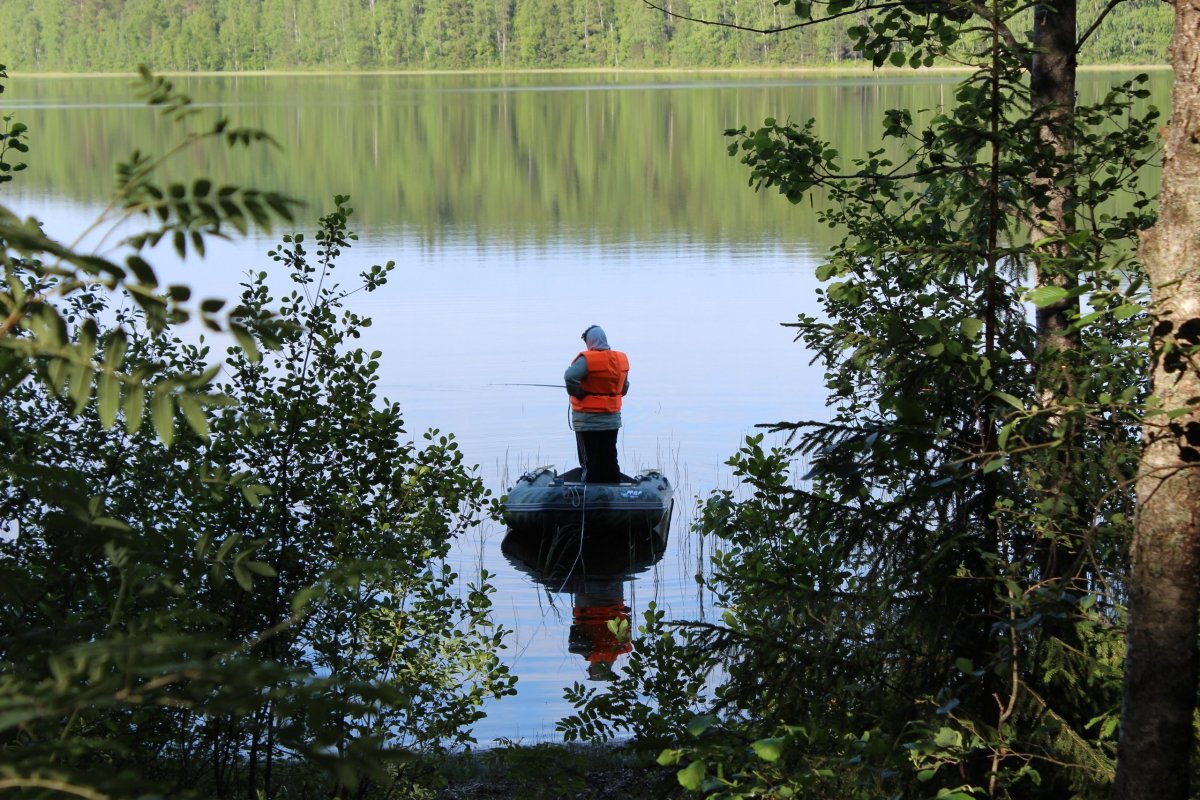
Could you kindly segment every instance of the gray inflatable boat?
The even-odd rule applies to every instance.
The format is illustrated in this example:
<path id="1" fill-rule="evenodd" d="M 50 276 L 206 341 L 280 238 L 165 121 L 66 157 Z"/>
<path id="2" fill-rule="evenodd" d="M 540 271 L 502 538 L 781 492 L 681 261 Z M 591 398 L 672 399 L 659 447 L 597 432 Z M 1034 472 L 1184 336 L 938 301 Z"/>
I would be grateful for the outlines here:
<path id="1" fill-rule="evenodd" d="M 583 483 L 579 468 L 558 475 L 553 467 L 540 467 L 521 476 L 507 494 L 503 504 L 503 518 L 509 529 L 527 535 L 545 535 L 564 532 L 627 531 L 639 534 L 656 533 L 665 539 L 673 505 L 673 490 L 666 477 L 656 470 L 646 470 L 633 477 L 622 475 L 621 483 Z"/>

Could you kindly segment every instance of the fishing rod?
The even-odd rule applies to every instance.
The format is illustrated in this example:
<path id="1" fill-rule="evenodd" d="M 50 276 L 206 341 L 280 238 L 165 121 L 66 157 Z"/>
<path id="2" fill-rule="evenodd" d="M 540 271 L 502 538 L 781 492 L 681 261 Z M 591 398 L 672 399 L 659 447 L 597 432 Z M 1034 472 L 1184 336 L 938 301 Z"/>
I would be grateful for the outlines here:
<path id="1" fill-rule="evenodd" d="M 488 386 L 510 386 L 533 387 L 539 387 L 561 389 L 565 388 L 564 384 L 525 383 L 524 383 L 492 383 Z"/>
<path id="2" fill-rule="evenodd" d="M 532 387 L 560 389 L 559 390 L 565 389 L 565 384 L 524 383 L 518 382 L 516 383 L 492 383 L 487 385 L 492 386 Z M 569 404 L 567 407 L 567 421 L 568 429 L 574 431 L 571 416 L 571 408 Z"/>

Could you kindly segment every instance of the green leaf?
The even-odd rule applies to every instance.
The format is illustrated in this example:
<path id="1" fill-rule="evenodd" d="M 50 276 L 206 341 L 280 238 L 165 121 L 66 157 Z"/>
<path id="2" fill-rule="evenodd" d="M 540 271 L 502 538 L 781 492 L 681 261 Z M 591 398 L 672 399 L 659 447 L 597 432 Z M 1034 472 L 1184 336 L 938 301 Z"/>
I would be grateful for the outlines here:
<path id="1" fill-rule="evenodd" d="M 131 255 L 126 260 L 127 265 L 137 281 L 149 287 L 157 287 L 158 283 L 154 270 L 144 259 L 136 255 Z"/>
<path id="2" fill-rule="evenodd" d="M 698 791 L 701 787 L 706 771 L 706 766 L 704 761 L 698 759 L 693 761 L 685 768 L 677 772 L 677 779 L 681 786 L 691 791 Z"/>
<path id="3" fill-rule="evenodd" d="M 960 330 L 967 339 L 973 341 L 977 339 L 984 326 L 984 321 L 974 318 L 965 318 L 960 324 Z"/>
<path id="4" fill-rule="evenodd" d="M 47 370 L 47 381 L 51 390 L 57 395 L 63 395 L 69 367 L 69 362 L 62 358 L 57 358 L 52 361 Z"/>
<path id="5" fill-rule="evenodd" d="M 655 761 L 661 766 L 668 766 L 678 764 L 682 755 L 682 751 L 677 749 L 666 749 L 661 752 Z"/>
<path id="6" fill-rule="evenodd" d="M 786 740 L 779 737 L 759 739 L 750 745 L 758 757 L 766 761 L 771 762 L 777 761 L 781 756 L 784 749 Z"/>
<path id="7" fill-rule="evenodd" d="M 241 560 L 235 560 L 233 567 L 233 572 L 235 580 L 240 587 L 246 591 L 250 591 L 253 585 L 252 576 Z"/>
<path id="8" fill-rule="evenodd" d="M 1040 309 L 1062 301 L 1070 294 L 1067 290 L 1056 286 L 1041 286 L 1033 290 L 1027 295 L 1027 299 Z"/>
<path id="9" fill-rule="evenodd" d="M 937 733 L 934 738 L 934 743 L 936 747 L 943 748 L 960 747 L 962 744 L 962 737 L 960 733 L 952 728 L 946 727 L 942 727 Z"/>
<path id="10" fill-rule="evenodd" d="M 273 493 L 270 488 L 266 486 L 258 484 L 247 484 L 240 487 L 242 495 L 251 506 L 256 507 L 261 504 L 261 497 L 268 496 Z"/>
<path id="11" fill-rule="evenodd" d="M 125 420 L 125 428 L 131 435 L 139 430 L 143 420 L 145 401 L 145 386 L 139 381 L 128 387 L 124 404 Z"/>
<path id="12" fill-rule="evenodd" d="M 160 387 L 154 394 L 151 403 L 151 412 L 153 425 L 158 436 L 165 446 L 169 448 L 173 444 L 174 434 L 174 406 L 172 393 L 164 387 Z"/>
<path id="13" fill-rule="evenodd" d="M 1134 303 L 1127 303 L 1116 308 L 1111 312 L 1115 320 L 1124 320 L 1142 312 L 1145 310 L 1142 305 Z"/>
<path id="14" fill-rule="evenodd" d="M 235 324 L 231 326 L 230 330 L 238 345 L 244 352 L 248 360 L 252 363 L 258 363 L 261 359 L 261 354 L 258 348 L 256 340 L 244 327 Z"/>
<path id="15" fill-rule="evenodd" d="M 45 712 L 42 708 L 29 704 L 0 712 L 0 731 L 5 731 L 11 728 L 18 728 L 28 722 L 39 719 Z"/>
<path id="16" fill-rule="evenodd" d="M 121 370 L 127 348 L 127 339 L 124 331 L 118 328 L 110 336 L 104 351 L 104 363 L 107 370 L 116 371 Z"/>
<path id="17" fill-rule="evenodd" d="M 75 363 L 70 365 L 68 371 L 70 375 L 69 396 L 74 404 L 74 413 L 79 414 L 86 406 L 91 397 L 93 382 L 94 372 L 90 364 Z"/>
<path id="18" fill-rule="evenodd" d="M 1004 449 L 1014 428 L 1014 421 L 1010 421 L 1003 425 L 997 437 L 997 444 L 1000 449 Z"/>
<path id="19" fill-rule="evenodd" d="M 242 540 L 242 536 L 236 533 L 227 537 L 220 546 L 214 558 L 214 562 L 222 562 L 239 542 Z"/>
<path id="20" fill-rule="evenodd" d="M 690 735 L 695 736 L 700 736 L 710 728 L 718 723 L 717 717 L 710 715 L 702 715 L 692 718 L 687 725 L 687 730 Z"/>
<path id="21" fill-rule="evenodd" d="M 195 399 L 201 406 L 209 408 L 218 407 L 231 407 L 239 405 L 238 400 L 225 394 L 214 393 L 212 394 L 205 394 L 195 395 Z"/>
<path id="22" fill-rule="evenodd" d="M 197 435 L 206 440 L 209 438 L 209 425 L 208 420 L 199 402 L 195 396 L 190 394 L 183 394 L 179 396 L 179 406 L 189 426 Z"/>
<path id="23" fill-rule="evenodd" d="M 1026 410 L 1024 404 L 1017 398 L 1010 394 L 998 390 L 992 393 L 994 396 L 1008 404 L 1017 410 L 1023 412 Z"/>
<path id="24" fill-rule="evenodd" d="M 269 564 L 259 561 L 252 561 L 247 559 L 244 563 L 246 568 L 253 573 L 266 577 L 275 577 L 277 574 L 276 570 Z"/>
<path id="25" fill-rule="evenodd" d="M 114 373 L 105 370 L 99 377 L 97 396 L 97 411 L 101 425 L 106 429 L 111 428 L 115 422 L 120 403 L 120 381 Z"/>

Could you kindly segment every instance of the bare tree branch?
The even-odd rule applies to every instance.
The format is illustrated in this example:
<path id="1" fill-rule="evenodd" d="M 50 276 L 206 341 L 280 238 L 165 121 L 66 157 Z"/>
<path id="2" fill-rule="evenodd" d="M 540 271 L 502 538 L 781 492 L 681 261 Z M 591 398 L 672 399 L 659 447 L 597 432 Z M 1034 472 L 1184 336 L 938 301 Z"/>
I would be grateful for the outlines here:
<path id="1" fill-rule="evenodd" d="M 869 4 L 815 19 L 804 20 L 794 24 L 769 28 L 757 28 L 724 22 L 691 17 L 671 11 L 649 0 L 643 0 L 644 4 L 650 8 L 661 12 L 673 18 L 708 25 L 761 34 L 773 34 L 807 27 L 843 17 L 850 16 L 867 11 L 877 11 L 905 7 L 909 3 L 901 2 L 894 2 L 877 4 Z"/>
<path id="2" fill-rule="evenodd" d="M 1020 53 L 1024 50 L 1015 36 L 1003 20 L 994 17 L 991 9 L 982 3 L 976 3 L 971 6 L 975 14 L 985 20 L 990 26 L 994 25 L 999 36 L 1014 53 Z M 1031 65 L 1031 59 L 1026 52 L 1022 58 L 1023 67 L 1028 71 Z"/>
<path id="3" fill-rule="evenodd" d="M 774 34 L 808 27 L 840 18 L 865 12 L 882 11 L 910 6 L 909 2 L 894 2 L 875 4 L 870 3 L 830 15 L 801 21 L 794 24 L 769 28 L 758 28 L 732 23 L 693 17 L 672 11 L 649 0 L 643 0 L 644 5 L 673 18 L 701 24 L 766 35 Z M 1009 47 L 1016 51 L 1020 49 L 1019 42 L 1008 26 L 1001 21 L 995 21 L 1001 36 Z M 991 12 L 984 4 L 972 3 L 970 7 L 974 13 L 989 23 L 993 23 Z M 1111 5 L 1124 0 L 1110 0 Z M 1024 60 L 1027 70 L 1029 60 L 1027 56 Z"/>

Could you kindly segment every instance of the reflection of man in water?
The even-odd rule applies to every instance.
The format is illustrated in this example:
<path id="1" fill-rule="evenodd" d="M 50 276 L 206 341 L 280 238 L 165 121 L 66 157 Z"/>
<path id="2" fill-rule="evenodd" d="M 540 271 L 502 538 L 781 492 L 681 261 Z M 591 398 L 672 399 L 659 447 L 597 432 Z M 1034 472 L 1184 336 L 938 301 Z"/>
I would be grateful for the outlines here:
<path id="1" fill-rule="evenodd" d="M 628 622 L 630 610 L 623 600 L 622 583 L 618 581 L 596 592 L 579 593 L 575 595 L 573 619 L 568 638 L 570 652 L 583 655 L 588 663 L 588 677 L 592 680 L 611 680 L 613 676 L 613 664 L 619 656 L 632 650 L 632 642 L 628 636 L 620 637 L 610 629 L 609 622 L 615 620 Z"/>

